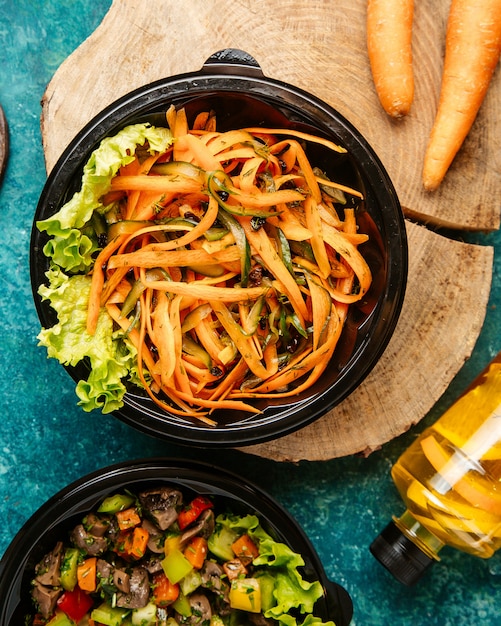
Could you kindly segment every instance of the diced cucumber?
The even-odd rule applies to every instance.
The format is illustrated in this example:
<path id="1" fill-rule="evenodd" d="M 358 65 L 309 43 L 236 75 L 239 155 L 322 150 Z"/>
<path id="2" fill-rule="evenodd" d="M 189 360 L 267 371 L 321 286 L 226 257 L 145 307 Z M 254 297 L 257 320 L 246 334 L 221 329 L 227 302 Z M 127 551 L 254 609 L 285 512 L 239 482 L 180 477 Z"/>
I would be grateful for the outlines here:
<path id="1" fill-rule="evenodd" d="M 66 590 L 73 591 L 77 582 L 77 570 L 79 554 L 79 550 L 75 548 L 67 548 L 65 551 L 61 567 L 61 573 L 60 578 L 61 586 Z"/>
<path id="2" fill-rule="evenodd" d="M 92 611 L 91 618 L 95 621 L 106 626 L 122 626 L 129 613 L 128 609 L 113 607 L 107 603 L 103 603 Z"/>
<path id="3" fill-rule="evenodd" d="M 231 547 L 234 542 L 238 537 L 238 533 L 234 530 L 224 525 L 219 525 L 214 532 L 208 539 L 208 549 L 213 554 L 224 561 L 231 560 L 236 557 Z"/>
<path id="4" fill-rule="evenodd" d="M 68 617 L 64 612 L 57 611 L 54 616 L 45 626 L 75 626 L 75 622 Z"/>
<path id="5" fill-rule="evenodd" d="M 149 602 L 145 607 L 132 610 L 131 619 L 132 626 L 155 626 L 157 623 L 157 608 L 155 604 Z"/>
<path id="6" fill-rule="evenodd" d="M 115 495 L 108 497 L 103 501 L 98 509 L 98 512 L 110 514 L 115 514 L 120 511 L 126 509 L 132 505 L 135 499 L 133 496 L 126 494 L 115 494 Z"/>
<path id="7" fill-rule="evenodd" d="M 192 613 L 190 603 L 188 599 L 184 594 L 180 593 L 178 597 L 175 602 L 171 606 L 183 617 L 190 617 Z"/>
<path id="8" fill-rule="evenodd" d="M 202 579 L 201 574 L 197 570 L 193 569 L 180 581 L 180 587 L 181 591 L 184 595 L 188 595 L 192 593 L 201 585 Z"/>

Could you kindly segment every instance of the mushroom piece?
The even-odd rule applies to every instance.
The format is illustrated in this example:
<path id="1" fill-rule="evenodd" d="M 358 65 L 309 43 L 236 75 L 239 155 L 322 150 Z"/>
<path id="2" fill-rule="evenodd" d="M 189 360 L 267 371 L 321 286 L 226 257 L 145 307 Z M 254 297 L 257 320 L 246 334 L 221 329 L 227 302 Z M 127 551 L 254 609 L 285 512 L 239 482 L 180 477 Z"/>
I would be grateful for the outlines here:
<path id="1" fill-rule="evenodd" d="M 93 513 L 91 513 L 83 520 L 84 526 L 91 535 L 95 537 L 103 537 L 108 529 L 110 524 L 109 518 L 99 517 Z"/>
<path id="2" fill-rule="evenodd" d="M 42 585 L 53 586 L 59 585 L 60 581 L 60 570 L 63 551 L 63 542 L 58 542 L 53 550 L 49 553 L 45 555 L 41 562 L 37 565 L 35 570 L 36 574 L 36 581 Z"/>
<path id="3" fill-rule="evenodd" d="M 124 593 L 130 593 L 130 577 L 128 573 L 124 571 L 116 568 L 113 572 L 113 582 L 118 590 Z"/>
<path id="4" fill-rule="evenodd" d="M 162 560 L 160 557 L 152 556 L 142 564 L 149 573 L 149 574 L 153 574 L 163 570 L 162 564 Z"/>
<path id="5" fill-rule="evenodd" d="M 148 573 L 144 567 L 136 567 L 131 570 L 129 581 L 129 591 L 126 593 L 122 592 L 118 592 L 116 598 L 116 606 L 129 609 L 142 608 L 148 604 L 150 590 L 150 586 Z"/>
<path id="6" fill-rule="evenodd" d="M 210 508 L 201 513 L 197 521 L 184 532 L 181 537 L 181 543 L 183 544 L 187 542 L 192 538 L 198 535 L 207 539 L 214 531 L 215 525 L 215 517 L 213 512 Z"/>
<path id="7" fill-rule="evenodd" d="M 165 540 L 164 535 L 158 528 L 155 524 L 145 519 L 142 524 L 143 528 L 148 532 L 148 541 L 147 545 L 149 550 L 155 553 L 162 554 L 164 551 L 164 544 Z"/>
<path id="8" fill-rule="evenodd" d="M 206 560 L 200 572 L 201 576 L 201 586 L 215 593 L 220 600 L 225 603 L 229 603 L 229 586 L 227 582 L 221 578 L 224 576 L 223 567 L 214 561 Z"/>
<path id="9" fill-rule="evenodd" d="M 78 524 L 73 530 L 71 534 L 71 539 L 74 545 L 86 553 L 90 556 L 100 556 L 105 552 L 108 546 L 108 540 L 104 537 L 95 536 L 86 530 L 83 524 Z"/>
<path id="10" fill-rule="evenodd" d="M 247 573 L 247 569 L 244 565 L 241 560 L 237 559 L 233 559 L 224 563 L 223 568 L 225 573 L 230 581 L 234 580 L 242 575 L 244 578 Z"/>
<path id="11" fill-rule="evenodd" d="M 44 618 L 48 618 L 52 614 L 55 609 L 57 601 L 62 591 L 60 588 L 47 587 L 41 584 L 37 581 L 35 581 L 31 594 L 33 599 L 37 606 L 40 613 Z"/>
<path id="12" fill-rule="evenodd" d="M 178 490 L 167 487 L 149 490 L 139 494 L 139 498 L 143 512 L 153 520 L 161 530 L 166 530 L 177 518 L 178 513 L 176 507 L 182 505 L 183 499 L 182 493 Z"/>
<path id="13" fill-rule="evenodd" d="M 192 615 L 186 622 L 187 624 L 198 625 L 202 625 L 210 623 L 212 612 L 210 603 L 206 595 L 201 593 L 192 593 L 189 599 Z"/>

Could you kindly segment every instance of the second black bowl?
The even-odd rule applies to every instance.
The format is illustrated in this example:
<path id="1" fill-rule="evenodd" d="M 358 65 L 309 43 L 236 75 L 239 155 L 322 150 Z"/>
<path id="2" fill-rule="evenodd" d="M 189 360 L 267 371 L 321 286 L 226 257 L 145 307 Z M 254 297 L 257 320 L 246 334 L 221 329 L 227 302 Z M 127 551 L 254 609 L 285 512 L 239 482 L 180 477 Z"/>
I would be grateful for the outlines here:
<path id="1" fill-rule="evenodd" d="M 256 486 L 225 470 L 201 463 L 166 459 L 151 459 L 122 463 L 97 471 L 80 479 L 53 496 L 26 522 L 7 549 L 0 562 L 0 626 L 17 626 L 24 623 L 25 616 L 33 611 L 30 593 L 35 567 L 59 540 L 65 541 L 68 533 L 89 512 L 95 509 L 105 497 L 127 489 L 136 494 L 143 489 L 168 485 L 177 487 L 187 496 L 205 495 L 213 497 L 217 510 L 233 512 L 238 515 L 254 514 L 259 517 L 264 528 L 275 540 L 283 542 L 303 557 L 305 563 L 301 574 L 306 580 L 319 581 L 325 590 L 325 595 L 315 603 L 315 615 L 325 621 L 332 620 L 339 626 L 349 626 L 353 610 L 351 598 L 344 588 L 328 579 L 318 556 L 307 537 L 295 520 L 272 498 Z"/>

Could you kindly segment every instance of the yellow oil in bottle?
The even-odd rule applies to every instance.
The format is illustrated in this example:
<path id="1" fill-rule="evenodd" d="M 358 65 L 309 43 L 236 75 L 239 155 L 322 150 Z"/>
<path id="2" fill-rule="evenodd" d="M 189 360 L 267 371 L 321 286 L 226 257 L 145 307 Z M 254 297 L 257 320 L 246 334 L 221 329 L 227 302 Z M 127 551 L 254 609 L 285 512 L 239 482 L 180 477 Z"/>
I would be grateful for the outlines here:
<path id="1" fill-rule="evenodd" d="M 403 516 L 393 518 L 393 529 L 383 542 L 384 534 L 370 547 L 374 554 L 400 580 L 400 567 L 404 567 L 401 551 L 410 558 L 416 557 L 415 546 L 431 560 L 438 560 L 438 552 L 444 544 L 483 558 L 490 558 L 501 545 L 501 353 L 490 364 L 457 401 L 405 451 L 392 468 L 392 478 L 406 506 Z M 403 573 L 401 582 L 412 585 L 425 568 L 424 561 L 420 564 L 414 563 L 414 571 Z"/>

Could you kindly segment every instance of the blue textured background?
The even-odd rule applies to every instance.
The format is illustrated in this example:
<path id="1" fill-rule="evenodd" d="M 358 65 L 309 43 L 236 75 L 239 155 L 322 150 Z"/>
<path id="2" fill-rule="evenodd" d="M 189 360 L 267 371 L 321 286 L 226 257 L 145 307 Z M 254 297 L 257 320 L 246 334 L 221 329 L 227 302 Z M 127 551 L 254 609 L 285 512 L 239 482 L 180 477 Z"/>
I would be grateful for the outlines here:
<path id="1" fill-rule="evenodd" d="M 73 480 L 93 470 L 122 460 L 161 455 L 204 459 L 228 467 L 264 487 L 298 519 L 315 546 L 330 578 L 344 585 L 353 597 L 355 609 L 353 625 L 393 625 L 498 626 L 501 595 L 501 555 L 485 561 L 444 548 L 443 558 L 416 588 L 409 590 L 396 583 L 371 556 L 367 546 L 393 515 L 403 510 L 388 471 L 401 452 L 427 424 L 432 423 L 501 347 L 500 326 L 500 233 L 474 236 L 477 242 L 496 246 L 493 287 L 484 328 L 473 355 L 432 412 L 416 427 L 366 459 L 352 457 L 319 463 L 279 464 L 234 451 L 193 451 L 159 442 L 134 431 L 110 416 L 84 414 L 77 408 L 73 382 L 57 363 L 46 358 L 46 352 L 35 344 L 39 326 L 32 300 L 29 276 L 29 241 L 34 209 L 46 178 L 40 132 L 40 101 L 47 84 L 63 60 L 97 27 L 112 3 L 108 0 L 0 0 L 0 99 L 10 126 L 10 159 L 0 195 L 0 268 L 0 393 L 2 413 L 0 417 L 0 556 L 22 525 L 48 497 Z"/>

